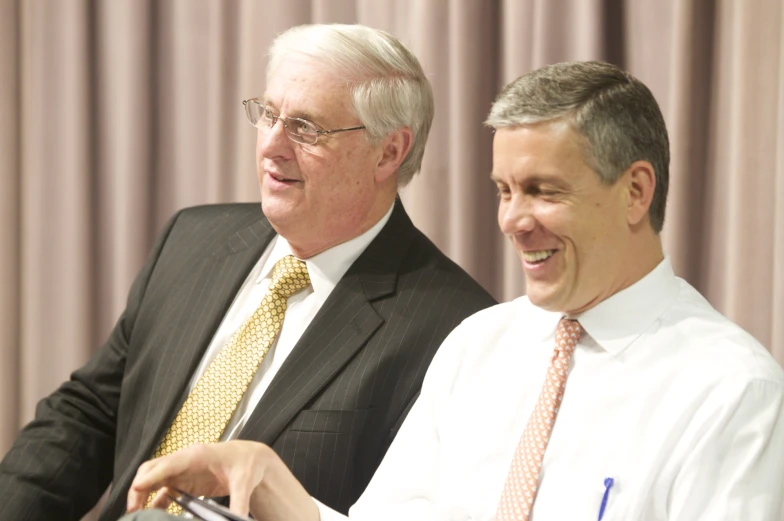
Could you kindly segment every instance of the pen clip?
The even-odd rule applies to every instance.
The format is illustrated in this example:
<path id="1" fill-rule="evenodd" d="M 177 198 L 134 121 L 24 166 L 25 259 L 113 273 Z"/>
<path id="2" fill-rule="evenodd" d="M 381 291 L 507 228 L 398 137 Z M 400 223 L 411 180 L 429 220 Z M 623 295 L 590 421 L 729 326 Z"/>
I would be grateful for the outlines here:
<path id="1" fill-rule="evenodd" d="M 614 484 L 614 479 L 611 477 L 607 477 L 604 481 L 605 490 L 600 507 L 598 518 L 598 521 L 602 521 L 608 500 L 609 496 L 610 490 Z"/>

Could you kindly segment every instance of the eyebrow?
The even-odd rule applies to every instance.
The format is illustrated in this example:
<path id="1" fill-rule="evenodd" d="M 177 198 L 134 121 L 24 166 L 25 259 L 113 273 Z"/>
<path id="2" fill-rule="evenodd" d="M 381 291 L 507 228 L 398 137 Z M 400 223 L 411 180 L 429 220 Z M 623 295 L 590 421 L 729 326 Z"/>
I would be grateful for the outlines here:
<path id="1" fill-rule="evenodd" d="M 500 184 L 501 183 L 506 184 L 505 181 L 501 180 L 501 179 L 498 175 L 493 172 L 491 172 L 489 177 L 492 182 L 498 183 Z"/>
<path id="2" fill-rule="evenodd" d="M 553 176 L 548 176 L 544 174 L 533 174 L 530 178 L 526 179 L 525 184 L 531 185 L 532 184 L 548 184 L 560 189 L 566 189 L 571 185 L 567 182 L 560 178 Z M 515 185 L 519 185 L 516 179 L 512 178 L 510 182 L 505 181 L 492 171 L 490 175 L 490 180 L 495 183 L 507 185 L 511 184 Z"/>
<path id="3" fill-rule="evenodd" d="M 318 120 L 322 119 L 321 117 L 309 112 L 305 111 L 296 111 L 288 115 L 287 117 L 293 117 L 310 121 L 316 124 Z M 262 98 L 264 105 L 274 109 L 279 112 L 279 110 L 277 106 L 266 98 Z"/>

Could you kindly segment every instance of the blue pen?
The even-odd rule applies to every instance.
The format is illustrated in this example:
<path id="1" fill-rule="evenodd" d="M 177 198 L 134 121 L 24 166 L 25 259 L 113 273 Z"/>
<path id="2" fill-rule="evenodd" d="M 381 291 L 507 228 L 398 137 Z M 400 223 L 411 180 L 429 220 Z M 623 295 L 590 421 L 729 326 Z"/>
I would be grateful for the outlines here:
<path id="1" fill-rule="evenodd" d="M 605 490 L 600 507 L 598 518 L 598 521 L 602 521 L 609 496 L 610 490 L 614 484 L 614 478 L 609 477 L 604 480 Z"/>

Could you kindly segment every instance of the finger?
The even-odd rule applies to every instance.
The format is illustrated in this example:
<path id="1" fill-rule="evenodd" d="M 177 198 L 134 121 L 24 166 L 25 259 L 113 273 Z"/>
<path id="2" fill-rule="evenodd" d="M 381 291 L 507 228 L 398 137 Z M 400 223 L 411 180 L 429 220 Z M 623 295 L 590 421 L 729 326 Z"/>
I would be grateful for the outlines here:
<path id="1" fill-rule="evenodd" d="M 147 478 L 149 475 L 149 466 L 145 467 L 146 463 L 137 471 L 137 474 L 128 490 L 127 497 L 127 506 L 128 512 L 133 512 L 144 507 L 150 494 L 160 487 L 157 484 L 149 482 Z"/>
<path id="2" fill-rule="evenodd" d="M 127 508 L 130 513 L 146 506 L 150 494 L 166 486 L 177 487 L 176 479 L 182 472 L 184 465 L 180 458 L 173 455 L 148 461 L 141 465 L 129 489 L 127 497 Z M 170 500 L 164 495 L 158 504 L 152 502 L 151 506 L 167 506 Z"/>
<path id="3" fill-rule="evenodd" d="M 164 486 L 176 486 L 175 480 L 187 469 L 188 463 L 187 457 L 180 453 L 176 453 L 171 455 L 158 458 L 144 463 L 139 469 L 132 483 L 131 488 L 144 493 L 148 493 Z"/>
<path id="4" fill-rule="evenodd" d="M 161 487 L 157 492 L 155 496 L 150 504 L 150 508 L 161 509 L 166 509 L 172 502 L 169 496 L 177 496 L 178 494 L 174 491 L 168 487 Z"/>
<path id="5" fill-rule="evenodd" d="M 234 513 L 241 516 L 249 516 L 250 499 L 253 489 L 257 484 L 251 483 L 248 475 L 241 472 L 233 474 L 230 478 L 229 488 L 230 500 L 230 510 Z"/>
<path id="6" fill-rule="evenodd" d="M 133 512 L 144 507 L 150 493 L 159 487 L 147 486 L 145 477 L 149 475 L 150 470 L 157 466 L 158 460 L 151 460 L 141 464 L 129 489 L 127 496 L 127 512 Z"/>
<path id="7" fill-rule="evenodd" d="M 144 506 L 144 501 L 141 494 L 139 492 L 132 489 L 129 489 L 127 496 L 127 504 L 126 506 L 127 512 L 134 512 L 140 509 Z"/>

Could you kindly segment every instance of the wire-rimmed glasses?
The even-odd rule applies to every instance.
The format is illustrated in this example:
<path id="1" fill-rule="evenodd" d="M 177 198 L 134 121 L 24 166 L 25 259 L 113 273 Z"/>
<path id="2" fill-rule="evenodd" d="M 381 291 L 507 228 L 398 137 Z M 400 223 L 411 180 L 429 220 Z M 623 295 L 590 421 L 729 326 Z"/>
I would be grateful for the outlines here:
<path id="1" fill-rule="evenodd" d="M 245 107 L 246 115 L 250 123 L 255 127 L 261 129 L 272 128 L 279 119 L 283 123 L 286 135 L 293 141 L 301 144 L 314 145 L 317 143 L 320 136 L 349 131 L 365 129 L 365 126 L 360 126 L 345 128 L 326 130 L 320 128 L 316 124 L 304 119 L 293 117 L 284 118 L 276 114 L 268 107 L 263 104 L 260 98 L 252 98 L 242 102 Z"/>

